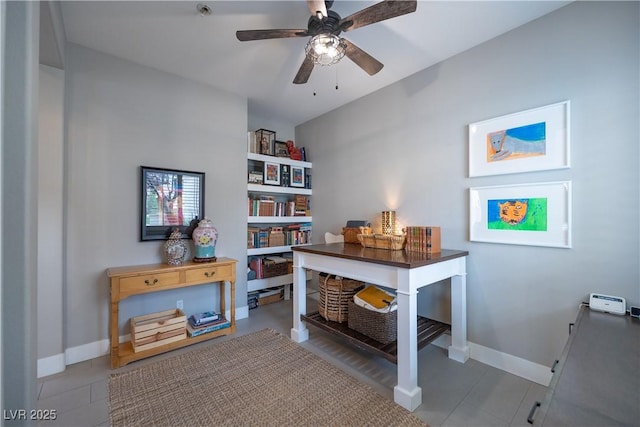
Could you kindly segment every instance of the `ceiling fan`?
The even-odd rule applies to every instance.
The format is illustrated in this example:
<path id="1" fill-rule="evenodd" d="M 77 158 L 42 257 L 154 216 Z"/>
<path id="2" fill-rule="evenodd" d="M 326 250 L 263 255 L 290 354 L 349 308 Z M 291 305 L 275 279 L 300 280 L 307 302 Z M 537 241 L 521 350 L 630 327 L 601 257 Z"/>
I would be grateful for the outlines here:
<path id="1" fill-rule="evenodd" d="M 297 37 L 311 37 L 305 48 L 305 58 L 293 81 L 294 84 L 302 84 L 308 81 L 315 64 L 327 65 L 336 63 L 345 55 L 370 75 L 374 75 L 383 68 L 383 64 L 351 42 L 339 36 L 342 31 L 347 32 L 368 25 L 413 12 L 417 9 L 417 0 L 384 0 L 369 7 L 356 12 L 345 18 L 341 18 L 339 14 L 330 9 L 333 4 L 333 0 L 307 0 L 308 7 L 311 14 L 306 29 L 275 29 L 253 30 L 240 30 L 235 33 L 239 41 L 245 41 Z"/>

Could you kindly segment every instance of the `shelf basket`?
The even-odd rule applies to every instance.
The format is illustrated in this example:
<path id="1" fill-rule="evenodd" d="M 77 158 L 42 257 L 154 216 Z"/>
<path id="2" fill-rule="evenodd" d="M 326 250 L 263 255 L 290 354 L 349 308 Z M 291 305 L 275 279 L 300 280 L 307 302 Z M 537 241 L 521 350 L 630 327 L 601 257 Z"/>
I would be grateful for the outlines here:
<path id="1" fill-rule="evenodd" d="M 367 309 L 356 304 L 352 301 L 349 301 L 349 306 L 348 327 L 383 344 L 389 344 L 397 339 L 397 311 L 392 311 L 387 313 L 383 313 Z"/>
<path id="2" fill-rule="evenodd" d="M 406 235 L 394 235 L 372 234 L 358 234 L 357 237 L 362 246 L 366 248 L 372 248 L 392 250 L 400 250 L 404 249 L 406 242 Z"/>
<path id="3" fill-rule="evenodd" d="M 318 309 L 320 316 L 327 320 L 342 323 L 348 321 L 348 304 L 355 294 L 364 287 L 364 282 L 340 277 L 332 275 L 327 275 L 323 278 L 321 274 L 319 282 L 319 296 Z"/>

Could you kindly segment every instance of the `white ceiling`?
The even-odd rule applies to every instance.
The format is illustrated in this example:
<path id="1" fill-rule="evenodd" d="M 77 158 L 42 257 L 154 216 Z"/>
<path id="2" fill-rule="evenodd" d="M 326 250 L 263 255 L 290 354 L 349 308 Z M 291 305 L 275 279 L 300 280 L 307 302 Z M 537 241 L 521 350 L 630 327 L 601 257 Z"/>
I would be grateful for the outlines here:
<path id="1" fill-rule="evenodd" d="M 346 32 L 341 34 L 384 64 L 384 68 L 376 75 L 370 76 L 345 57 L 338 65 L 328 67 L 316 66 L 307 84 L 295 86 L 292 81 L 304 57 L 304 47 L 308 37 L 241 42 L 235 38 L 235 30 L 284 28 L 306 29 L 309 11 L 304 0 L 276 1 L 269 0 L 251 1 L 240 0 L 224 1 L 201 0 L 197 1 L 68 1 L 60 3 L 67 41 L 236 93 L 248 99 L 250 112 L 297 125 L 399 80 L 568 4 L 568 1 L 418 1 L 417 12 Z M 377 1 L 346 1 L 336 0 L 331 9 L 345 17 Z M 213 9 L 211 16 L 201 17 L 197 11 L 197 3 L 205 3 Z"/>

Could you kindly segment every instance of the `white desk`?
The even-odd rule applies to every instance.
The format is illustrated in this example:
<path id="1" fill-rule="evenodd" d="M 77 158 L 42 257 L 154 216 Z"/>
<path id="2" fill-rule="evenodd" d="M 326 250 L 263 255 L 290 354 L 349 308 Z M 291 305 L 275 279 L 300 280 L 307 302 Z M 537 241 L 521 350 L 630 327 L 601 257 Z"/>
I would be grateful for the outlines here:
<path id="1" fill-rule="evenodd" d="M 449 250 L 443 249 L 441 253 L 428 255 L 411 252 L 366 248 L 356 244 L 336 243 L 293 247 L 294 261 L 293 283 L 294 287 L 293 325 L 290 336 L 296 343 L 308 340 L 309 332 L 300 315 L 306 315 L 306 270 L 321 271 L 396 289 L 398 306 L 397 369 L 398 384 L 394 387 L 394 402 L 413 412 L 422 402 L 421 388 L 417 384 L 418 347 L 417 332 L 417 297 L 418 289 L 451 277 L 451 345 L 448 350 L 450 359 L 465 363 L 469 356 L 466 333 L 466 261 L 467 251 Z"/>

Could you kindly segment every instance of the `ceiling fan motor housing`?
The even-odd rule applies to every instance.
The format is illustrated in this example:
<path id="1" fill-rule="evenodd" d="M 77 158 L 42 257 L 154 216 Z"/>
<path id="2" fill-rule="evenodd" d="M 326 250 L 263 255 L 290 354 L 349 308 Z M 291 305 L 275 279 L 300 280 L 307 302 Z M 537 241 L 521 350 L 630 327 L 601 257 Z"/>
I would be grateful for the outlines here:
<path id="1" fill-rule="evenodd" d="M 330 33 L 335 35 L 339 35 L 342 31 L 339 25 L 341 18 L 339 14 L 331 10 L 328 10 L 328 16 L 321 19 L 314 15 L 310 16 L 308 23 L 308 35 L 313 36 L 322 33 Z"/>

